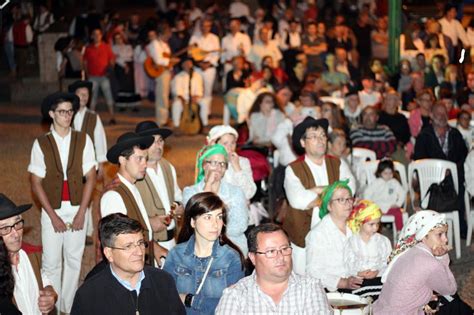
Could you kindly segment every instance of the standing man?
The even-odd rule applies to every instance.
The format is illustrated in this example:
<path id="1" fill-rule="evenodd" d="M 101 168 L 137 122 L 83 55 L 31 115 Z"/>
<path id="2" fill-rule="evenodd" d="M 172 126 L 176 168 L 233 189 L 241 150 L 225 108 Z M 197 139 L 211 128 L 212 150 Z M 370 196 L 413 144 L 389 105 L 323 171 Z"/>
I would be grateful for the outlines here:
<path id="1" fill-rule="evenodd" d="M 0 234 L 7 249 L 12 268 L 14 279 L 14 301 L 19 311 L 23 314 L 40 315 L 44 313 L 48 313 L 53 310 L 56 301 L 58 297 L 53 287 L 51 282 L 41 270 L 41 258 L 38 253 L 27 254 L 21 249 L 24 221 L 21 214 L 31 208 L 31 204 L 17 206 L 5 195 L 0 193 Z"/>
<path id="2" fill-rule="evenodd" d="M 44 118 L 52 120 L 51 130 L 34 141 L 28 171 L 31 175 L 31 184 L 33 192 L 42 206 L 41 221 L 41 232 L 43 248 L 42 263 L 42 270 L 51 281 L 59 296 L 57 306 L 60 311 L 66 313 L 70 312 L 75 292 L 78 284 L 85 242 L 86 232 L 84 226 L 86 211 L 90 204 L 92 192 L 95 186 L 97 166 L 93 144 L 89 136 L 85 133 L 71 129 L 72 117 L 79 107 L 79 99 L 75 94 L 57 92 L 46 97 L 42 103 L 41 110 Z"/>
<path id="3" fill-rule="evenodd" d="M 445 36 L 449 37 L 451 41 L 453 46 L 454 54 L 450 56 L 450 63 L 457 63 L 461 50 L 461 45 L 462 43 L 468 52 L 470 44 L 466 32 L 462 24 L 456 19 L 457 13 L 457 9 L 455 4 L 446 4 L 444 16 L 438 21 L 442 28 L 442 32 Z"/>
<path id="4" fill-rule="evenodd" d="M 165 253 L 172 248 L 176 244 L 174 238 L 176 234 L 176 217 L 184 213 L 184 209 L 182 205 L 182 192 L 178 185 L 177 180 L 176 171 L 173 165 L 163 157 L 165 141 L 172 133 L 170 129 L 160 128 L 154 121 L 143 121 L 136 125 L 135 132 L 142 136 L 153 136 L 154 141 L 148 149 L 148 158 L 145 178 L 136 182 L 136 185 L 139 191 L 150 219 L 150 222 L 154 231 L 160 231 L 153 233 L 153 240 L 166 249 Z"/>
<path id="5" fill-rule="evenodd" d="M 69 92 L 74 94 L 79 97 L 80 103 L 79 109 L 74 117 L 73 124 L 73 129 L 84 132 L 90 137 L 93 143 L 98 164 L 97 181 L 103 180 L 104 169 L 104 165 L 107 160 L 106 158 L 107 146 L 105 131 L 99 115 L 95 112 L 87 108 L 89 106 L 93 83 L 89 81 L 77 80 L 68 87 Z M 93 231 L 92 206 L 87 211 L 86 223 L 87 231 L 86 229 L 87 238 L 92 237 Z"/>
<path id="6" fill-rule="evenodd" d="M 320 221 L 318 214 L 319 210 L 320 196 L 324 188 L 335 181 L 349 179 L 349 186 L 355 192 L 355 180 L 348 165 L 338 158 L 326 154 L 328 121 L 324 119 L 315 119 L 309 116 L 293 129 L 292 140 L 293 148 L 298 155 L 304 154 L 304 158 L 291 163 L 287 167 L 285 173 L 284 187 L 289 204 L 289 208 L 282 228 L 288 233 L 293 253 L 294 269 L 296 273 L 304 275 L 306 266 L 305 243 L 305 238 L 311 227 Z"/>
<path id="7" fill-rule="evenodd" d="M 212 94 L 216 73 L 216 68 L 218 64 L 219 58 L 220 43 L 217 35 L 211 33 L 212 24 L 212 20 L 208 19 L 202 20 L 201 29 L 201 34 L 192 36 L 189 43 L 191 45 L 195 45 L 205 52 L 205 58 L 197 63 L 199 68 L 197 71 L 202 75 L 204 82 L 204 88 L 203 103 L 207 108 L 207 113 L 206 117 L 201 117 L 203 127 L 208 126 L 208 116 L 211 112 Z"/>
<path id="8" fill-rule="evenodd" d="M 117 143 L 108 150 L 107 155 L 108 162 L 119 165 L 119 169 L 115 183 L 112 188 L 103 195 L 100 202 L 101 216 L 104 217 L 113 213 L 122 213 L 138 221 L 144 227 L 148 241 L 153 241 L 153 229 L 146 209 L 142 198 L 136 184 L 137 180 L 142 180 L 146 174 L 146 170 L 148 149 L 154 141 L 153 136 L 141 136 L 133 132 L 128 132 L 123 134 L 117 139 Z M 147 259 L 147 263 L 153 265 L 154 246 L 151 246 Z"/>
<path id="9" fill-rule="evenodd" d="M 75 297 L 71 315 L 134 314 L 164 314 L 169 315 L 186 314 L 184 306 L 179 297 L 173 278 L 167 273 L 161 270 L 144 264 L 146 251 L 148 244 L 143 235 L 144 230 L 141 223 L 122 214 L 111 214 L 103 219 L 100 225 L 100 240 L 103 248 L 103 252 L 109 264 L 105 266 L 103 270 L 85 282 L 78 290 Z"/>
<path id="10" fill-rule="evenodd" d="M 225 79 L 227 74 L 232 68 L 232 61 L 234 57 L 239 56 L 243 56 L 245 59 L 249 53 L 251 48 L 251 44 L 250 37 L 246 34 L 241 32 L 241 23 L 240 18 L 231 18 L 229 24 L 229 28 L 230 32 L 226 36 L 222 38 L 222 44 L 221 44 L 223 51 L 221 55 L 221 62 L 224 66 L 224 77 Z"/>
<path id="11" fill-rule="evenodd" d="M 107 75 L 108 70 L 114 67 L 115 63 L 115 57 L 109 44 L 103 42 L 102 39 L 103 35 L 101 29 L 94 29 L 91 34 L 92 42 L 86 48 L 83 59 L 84 61 L 84 69 L 86 76 L 93 84 L 92 93 L 91 110 L 95 112 L 99 90 L 99 86 L 106 99 L 107 104 L 110 116 L 109 124 L 113 125 L 116 124 L 114 116 L 114 101 L 112 93 L 110 81 Z"/>
<path id="12" fill-rule="evenodd" d="M 155 111 L 156 121 L 161 125 L 166 125 L 169 117 L 169 101 L 171 74 L 170 70 L 175 64 L 179 62 L 179 58 L 171 58 L 171 50 L 168 44 L 169 39 L 171 35 L 171 31 L 167 28 L 161 27 L 158 34 L 155 30 L 148 30 L 148 37 L 149 43 L 146 48 L 147 53 L 152 59 L 155 65 L 163 68 L 161 75 L 155 78 Z"/>
<path id="13" fill-rule="evenodd" d="M 292 267 L 292 247 L 288 235 L 280 226 L 270 223 L 266 223 L 257 226 L 251 230 L 248 236 L 249 257 L 256 270 L 249 276 L 242 279 L 234 285 L 225 289 L 216 310 L 216 315 L 253 314 L 332 314 L 332 310 L 329 304 L 320 280 L 307 276 L 303 276 L 294 272 Z"/>

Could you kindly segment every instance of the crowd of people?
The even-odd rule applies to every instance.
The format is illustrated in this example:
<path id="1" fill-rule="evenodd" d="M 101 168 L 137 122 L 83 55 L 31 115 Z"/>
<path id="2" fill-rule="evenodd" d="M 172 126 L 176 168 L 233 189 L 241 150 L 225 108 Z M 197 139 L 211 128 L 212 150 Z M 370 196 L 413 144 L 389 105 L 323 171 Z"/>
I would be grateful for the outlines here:
<path id="1" fill-rule="evenodd" d="M 55 310 L 67 314 L 151 313 L 156 314 L 215 314 L 263 313 L 331 314 L 332 307 L 325 292 L 338 291 L 374 301 L 374 314 L 472 314 L 472 310 L 456 295 L 457 285 L 449 266 L 446 216 L 442 213 L 422 208 L 420 195 L 413 202 L 412 216 L 405 220 L 407 188 L 401 182 L 395 164 L 430 158 L 455 162 L 457 169 L 458 207 L 461 237 L 466 238 L 467 226 L 464 191 L 474 194 L 474 119 L 474 72 L 469 70 L 471 26 L 466 31 L 456 18 L 457 8 L 447 3 L 438 16 L 423 23 L 408 19 L 401 38 L 401 65 L 394 73 L 386 67 L 388 56 L 387 8 L 384 1 L 359 1 L 355 7 L 343 2 L 282 1 L 264 2 L 253 13 L 244 1 L 233 1 L 228 8 L 215 3 L 203 11 L 194 0 L 188 5 L 171 1 L 153 18 L 143 21 L 137 13 L 124 18 L 117 13 L 102 15 L 93 10 L 76 15 L 68 27 L 70 37 L 57 40 L 57 68 L 62 82 L 72 79 L 65 92 L 60 90 L 43 99 L 40 112 L 51 129 L 33 141 L 28 169 L 33 193 L 41 208 L 42 253 L 22 246 L 23 214 L 31 205 L 16 206 L 11 198 L 0 193 L 0 314 L 42 314 Z M 194 184 L 183 188 L 178 184 L 179 170 L 165 158 L 165 139 L 178 135 L 183 112 L 196 103 L 207 142 L 196 154 Z M 12 19 L 5 36 L 4 47 L 13 75 L 21 76 L 34 36 L 55 27 L 55 17 L 42 4 L 31 30 L 27 6 L 11 6 Z M 154 97 L 156 116 L 140 122 L 109 147 L 103 123 L 96 110 L 101 90 L 111 118 L 107 124 L 116 124 L 115 109 L 138 106 L 136 99 Z M 86 238 L 98 232 L 97 264 L 80 286 L 80 273 Z M 96 181 L 103 181 L 106 164 L 117 164 L 118 172 L 101 193 L 97 224 L 91 203 Z M 373 181 L 368 181 L 354 152 L 355 147 L 373 151 L 377 165 Z M 223 125 L 210 126 L 211 104 L 221 93 L 224 99 Z M 398 236 L 392 243 L 380 231 L 383 215 L 393 216 Z"/>

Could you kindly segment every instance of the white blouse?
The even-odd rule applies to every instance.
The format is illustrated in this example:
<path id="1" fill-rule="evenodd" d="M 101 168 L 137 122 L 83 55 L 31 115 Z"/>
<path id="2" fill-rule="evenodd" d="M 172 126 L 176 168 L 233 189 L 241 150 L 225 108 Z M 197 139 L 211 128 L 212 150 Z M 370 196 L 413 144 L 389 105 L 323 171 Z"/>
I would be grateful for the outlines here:
<path id="1" fill-rule="evenodd" d="M 375 180 L 368 184 L 364 192 L 364 198 L 372 201 L 379 206 L 383 213 L 387 213 L 388 210 L 394 205 L 401 207 L 405 201 L 406 197 L 406 191 L 398 181 L 397 179 L 393 178 L 386 182 L 383 178 L 376 178 Z"/>
<path id="2" fill-rule="evenodd" d="M 346 270 L 350 276 L 356 276 L 358 272 L 368 270 L 377 270 L 379 271 L 378 275 L 381 276 L 387 265 L 387 261 L 392 249 L 390 241 L 388 238 L 376 232 L 367 243 L 363 240 L 361 238 L 359 234 L 353 234 L 347 241 L 344 247 L 343 254 L 343 259 Z"/>
<path id="3" fill-rule="evenodd" d="M 249 200 L 255 195 L 257 188 L 255 183 L 253 179 L 253 175 L 249 159 L 239 156 L 239 164 L 241 169 L 239 172 L 235 171 L 230 163 L 228 168 L 225 173 L 224 177 L 224 181 L 230 184 L 237 186 L 242 190 L 244 194 L 246 199 Z"/>
<path id="4" fill-rule="evenodd" d="M 310 231 L 306 237 L 306 274 L 313 277 L 320 279 L 324 287 L 331 291 L 335 291 L 340 278 L 344 278 L 349 275 L 345 267 L 343 259 L 343 251 L 346 241 L 352 236 L 352 232 L 346 225 L 346 234 L 342 233 L 333 221 L 329 213 Z"/>

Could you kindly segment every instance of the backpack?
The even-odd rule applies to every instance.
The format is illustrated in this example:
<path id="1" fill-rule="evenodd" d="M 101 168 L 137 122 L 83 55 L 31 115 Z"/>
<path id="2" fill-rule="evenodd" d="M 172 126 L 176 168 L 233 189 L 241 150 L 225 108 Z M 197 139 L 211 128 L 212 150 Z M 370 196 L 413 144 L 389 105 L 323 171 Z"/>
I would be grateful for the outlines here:
<path id="1" fill-rule="evenodd" d="M 443 180 L 439 183 L 433 183 L 429 188 L 423 199 L 423 201 L 425 200 L 428 194 L 429 194 L 428 206 L 424 209 L 434 210 L 438 212 L 450 212 L 459 209 L 458 202 L 458 195 L 456 192 L 452 175 L 448 173 Z"/>

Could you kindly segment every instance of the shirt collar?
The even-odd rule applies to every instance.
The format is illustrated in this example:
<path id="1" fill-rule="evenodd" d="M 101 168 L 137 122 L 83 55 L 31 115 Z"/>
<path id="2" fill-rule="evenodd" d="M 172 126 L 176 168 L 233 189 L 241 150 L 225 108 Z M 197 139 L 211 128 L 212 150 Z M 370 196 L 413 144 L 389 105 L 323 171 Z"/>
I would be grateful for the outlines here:
<path id="1" fill-rule="evenodd" d="M 131 191 L 135 191 L 136 189 L 135 185 L 134 184 L 129 182 L 126 178 L 119 173 L 117 173 L 118 177 L 122 183 L 124 183 L 128 189 L 129 188 Z"/>
<path id="2" fill-rule="evenodd" d="M 129 281 L 124 280 L 119 277 L 114 271 L 111 264 L 110 264 L 109 268 L 110 268 L 112 274 L 119 283 L 128 290 L 131 291 L 136 291 L 138 297 L 138 295 L 139 295 L 142 283 L 145 277 L 145 274 L 143 270 L 140 273 L 140 277 L 134 289 L 132 287 Z"/>
<path id="3" fill-rule="evenodd" d="M 54 128 L 54 124 L 51 124 L 50 129 L 50 130 L 52 134 L 55 138 L 63 139 L 67 139 L 66 138 L 70 137 L 71 133 L 71 127 L 69 127 L 69 129 L 68 133 L 65 137 L 61 137 L 56 131 Z"/>

